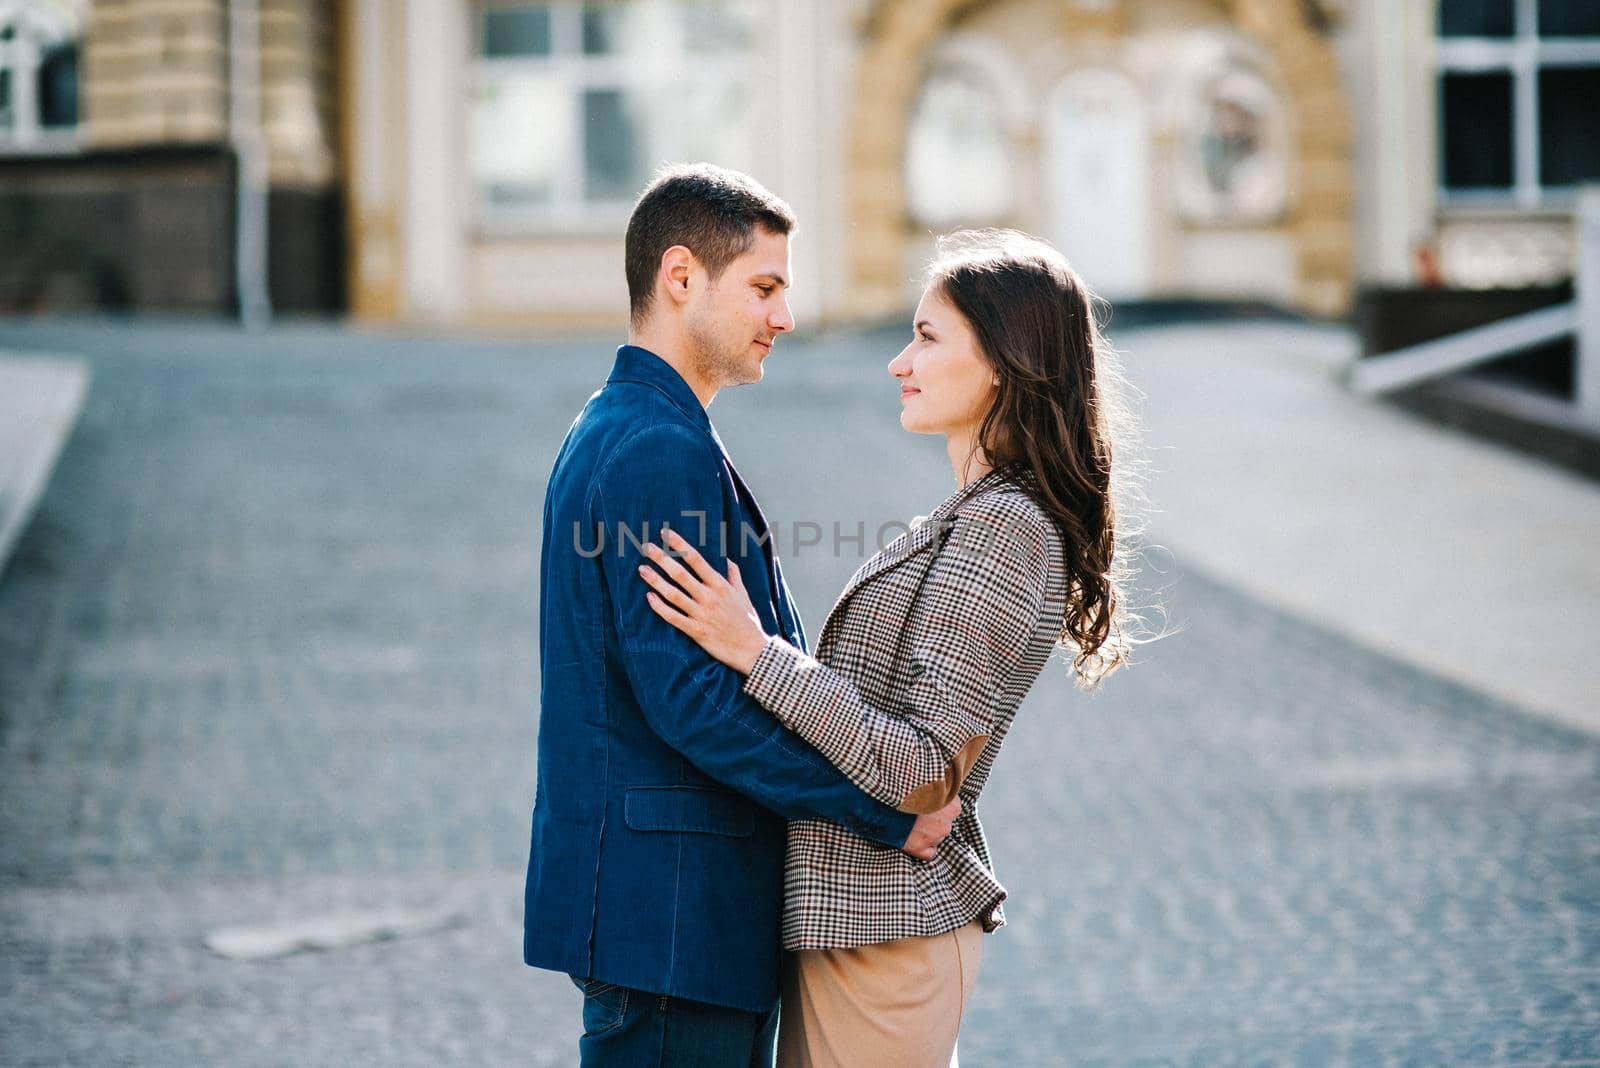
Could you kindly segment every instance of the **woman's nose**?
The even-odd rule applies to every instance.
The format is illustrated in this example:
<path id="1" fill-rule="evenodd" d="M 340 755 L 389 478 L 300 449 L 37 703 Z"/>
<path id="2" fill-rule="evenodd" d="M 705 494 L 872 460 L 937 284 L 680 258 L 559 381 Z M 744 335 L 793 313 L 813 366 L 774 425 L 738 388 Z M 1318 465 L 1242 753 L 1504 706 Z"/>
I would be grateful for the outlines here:
<path id="1" fill-rule="evenodd" d="M 911 371 L 911 361 L 908 355 L 910 346 L 906 347 L 888 364 L 887 369 L 892 376 L 899 378 L 909 375 Z"/>

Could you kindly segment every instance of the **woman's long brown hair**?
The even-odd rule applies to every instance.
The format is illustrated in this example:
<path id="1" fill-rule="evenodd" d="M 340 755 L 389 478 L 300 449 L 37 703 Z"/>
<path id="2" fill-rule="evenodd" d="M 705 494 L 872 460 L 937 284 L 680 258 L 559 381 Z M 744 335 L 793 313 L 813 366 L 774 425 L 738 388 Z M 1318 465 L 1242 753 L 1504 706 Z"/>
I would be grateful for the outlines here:
<path id="1" fill-rule="evenodd" d="M 1009 230 L 966 230 L 941 238 L 928 283 L 967 319 L 999 380 L 996 399 L 982 422 L 976 444 L 992 471 L 1028 492 L 1053 520 L 1063 540 L 1068 604 L 1061 638 L 1081 687 L 1090 688 L 1125 663 L 1134 640 L 1124 602 L 1124 582 L 1132 575 L 1118 538 L 1119 435 L 1132 436 L 1133 427 L 1115 392 L 1123 384 L 1113 353 L 1104 340 L 1096 314 L 1097 300 L 1059 252 L 1040 240 Z"/>

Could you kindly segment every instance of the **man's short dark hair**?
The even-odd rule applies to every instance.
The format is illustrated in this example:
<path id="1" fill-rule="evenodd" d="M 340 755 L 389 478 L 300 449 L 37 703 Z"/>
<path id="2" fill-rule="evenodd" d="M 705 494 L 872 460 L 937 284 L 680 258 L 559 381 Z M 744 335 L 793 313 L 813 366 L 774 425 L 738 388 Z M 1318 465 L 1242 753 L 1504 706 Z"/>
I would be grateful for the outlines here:
<path id="1" fill-rule="evenodd" d="M 758 227 L 777 235 L 791 234 L 796 223 L 789 205 L 745 174 L 709 164 L 674 165 L 660 171 L 637 201 L 626 230 L 625 261 L 632 323 L 639 325 L 651 307 L 656 276 L 664 251 L 678 244 L 690 249 L 714 280 L 733 260 L 753 247 Z"/>

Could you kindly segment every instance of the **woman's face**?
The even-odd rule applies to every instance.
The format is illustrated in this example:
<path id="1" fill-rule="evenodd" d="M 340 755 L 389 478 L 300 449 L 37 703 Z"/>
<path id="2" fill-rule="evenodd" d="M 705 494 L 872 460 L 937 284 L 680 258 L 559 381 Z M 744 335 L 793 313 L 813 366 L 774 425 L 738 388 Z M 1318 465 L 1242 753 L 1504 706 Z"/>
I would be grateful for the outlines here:
<path id="1" fill-rule="evenodd" d="M 889 372 L 900 381 L 902 405 L 901 426 L 913 433 L 939 433 L 959 437 L 972 437 L 993 401 L 997 386 L 996 374 L 982 353 L 977 338 L 964 316 L 934 287 L 924 292 L 914 316 L 913 339 L 888 366 Z"/>

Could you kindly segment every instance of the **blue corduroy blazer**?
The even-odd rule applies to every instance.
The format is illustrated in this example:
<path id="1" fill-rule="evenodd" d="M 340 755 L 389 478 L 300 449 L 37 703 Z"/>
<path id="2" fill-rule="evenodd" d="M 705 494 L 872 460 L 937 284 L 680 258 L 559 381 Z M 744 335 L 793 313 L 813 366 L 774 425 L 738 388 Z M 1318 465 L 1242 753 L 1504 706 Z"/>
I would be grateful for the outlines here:
<path id="1" fill-rule="evenodd" d="M 605 386 L 591 397 L 564 440 L 548 484 L 543 518 L 540 599 L 541 708 L 524 920 L 524 960 L 531 965 L 652 992 L 756 1011 L 769 1011 L 777 1000 L 786 821 L 823 818 L 891 847 L 903 844 L 915 819 L 865 795 L 817 752 L 742 692 L 742 677 L 714 660 L 650 609 L 638 571 L 641 540 L 659 541 L 663 522 L 685 536 L 722 574 L 733 559 L 766 629 L 803 648 L 805 637 L 764 516 L 735 470 L 697 397 L 671 366 L 645 349 L 623 345 Z"/>

